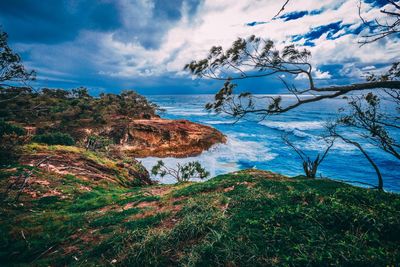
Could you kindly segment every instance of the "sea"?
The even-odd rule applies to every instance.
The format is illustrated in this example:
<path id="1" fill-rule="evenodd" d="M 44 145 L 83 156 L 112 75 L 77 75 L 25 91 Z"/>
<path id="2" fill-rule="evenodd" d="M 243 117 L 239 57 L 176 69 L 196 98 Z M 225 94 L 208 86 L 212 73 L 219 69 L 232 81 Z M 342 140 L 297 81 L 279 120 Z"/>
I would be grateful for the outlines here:
<path id="1" fill-rule="evenodd" d="M 325 126 L 327 122 L 335 120 L 343 107 L 347 106 L 348 99 L 330 99 L 304 105 L 285 113 L 262 118 L 249 116 L 237 121 L 228 115 L 211 113 L 204 109 L 205 104 L 213 100 L 214 95 L 150 95 L 146 97 L 164 110 L 160 115 L 164 118 L 175 119 L 185 119 L 214 127 L 227 136 L 227 143 L 215 145 L 198 156 L 185 158 L 162 158 L 166 165 L 173 168 L 178 163 L 182 163 L 197 160 L 211 173 L 210 177 L 239 170 L 253 168 L 271 171 L 288 176 L 295 176 L 303 174 L 302 161 L 294 150 L 285 144 L 282 138 L 285 134 L 297 148 L 299 148 L 312 159 L 325 150 L 327 144 L 320 138 L 326 131 Z M 369 187 L 363 183 L 377 185 L 377 177 L 373 168 L 357 148 L 352 145 L 343 142 L 337 141 L 319 168 L 317 174 L 318 178 L 329 178 L 360 186 Z M 392 192 L 400 192 L 400 161 L 372 145 L 356 131 L 348 129 L 346 135 L 359 142 L 364 146 L 380 169 L 384 180 L 384 190 Z M 160 158 L 148 157 L 139 159 L 149 171 Z M 161 177 L 151 177 L 161 183 L 169 184 L 175 182 L 174 178 L 169 176 Z M 396 112 L 394 103 L 385 100 L 382 105 L 387 112 Z M 269 95 L 258 95 L 257 105 L 266 105 Z M 291 95 L 282 95 L 283 103 L 289 103 L 296 100 Z M 393 135 L 399 140 L 400 132 L 394 132 Z"/>

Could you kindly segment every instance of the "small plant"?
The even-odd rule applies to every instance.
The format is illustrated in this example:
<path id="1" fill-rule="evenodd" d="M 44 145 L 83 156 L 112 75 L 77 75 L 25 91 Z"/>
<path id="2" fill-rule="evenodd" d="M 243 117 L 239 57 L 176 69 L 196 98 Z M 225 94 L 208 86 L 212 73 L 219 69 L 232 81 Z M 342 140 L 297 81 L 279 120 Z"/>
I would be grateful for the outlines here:
<path id="1" fill-rule="evenodd" d="M 75 142 L 73 138 L 68 134 L 59 132 L 55 132 L 51 133 L 35 135 L 32 139 L 33 142 L 42 143 L 50 145 L 62 145 L 71 146 L 75 144 Z"/>
<path id="2" fill-rule="evenodd" d="M 104 151 L 108 151 L 109 146 L 113 143 L 112 140 L 106 137 L 94 135 L 90 135 L 87 139 L 85 145 L 86 149 L 94 151 L 100 151 L 98 150 Z"/>
<path id="3" fill-rule="evenodd" d="M 177 168 L 175 169 L 167 167 L 163 161 L 159 160 L 156 165 L 152 167 L 151 173 L 154 175 L 159 175 L 162 177 L 169 175 L 175 178 L 179 184 L 181 182 L 186 182 L 193 178 L 198 178 L 203 179 L 209 176 L 209 172 L 204 169 L 198 161 L 189 162 L 182 165 L 179 163 L 176 164 Z"/>
<path id="4" fill-rule="evenodd" d="M 293 142 L 289 139 L 287 135 L 283 135 L 285 136 L 282 136 L 283 141 L 296 152 L 301 159 L 304 172 L 307 178 L 316 178 L 317 171 L 319 166 L 323 161 L 326 157 L 332 147 L 334 143 L 334 138 L 329 139 L 327 138 L 322 139 L 327 143 L 327 145 L 322 155 L 319 152 L 316 156 L 314 160 L 313 160 L 305 153 L 299 148 L 295 146 Z"/>

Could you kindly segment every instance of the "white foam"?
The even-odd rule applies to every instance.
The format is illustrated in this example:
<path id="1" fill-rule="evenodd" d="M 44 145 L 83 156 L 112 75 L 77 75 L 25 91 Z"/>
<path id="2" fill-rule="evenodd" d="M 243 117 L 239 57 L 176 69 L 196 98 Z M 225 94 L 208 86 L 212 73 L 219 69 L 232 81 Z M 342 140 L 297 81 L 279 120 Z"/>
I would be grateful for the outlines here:
<path id="1" fill-rule="evenodd" d="M 288 131 L 293 132 L 294 130 L 298 130 L 302 131 L 307 130 L 311 130 L 322 129 L 324 126 L 325 121 L 302 121 L 304 122 L 298 121 L 293 121 L 289 122 L 285 121 L 262 121 L 258 123 L 265 126 L 266 126 L 270 128 L 276 129 L 284 131 Z"/>
<path id="2" fill-rule="evenodd" d="M 241 123 L 239 122 L 234 121 L 236 120 L 228 120 L 224 121 L 220 120 L 211 120 L 209 121 L 202 121 L 202 123 L 213 125 L 226 124 L 234 124 L 235 122 L 237 123 Z"/>
<path id="3" fill-rule="evenodd" d="M 199 161 L 210 173 L 210 177 L 213 177 L 222 173 L 226 173 L 239 170 L 238 162 L 242 161 L 247 162 L 268 161 L 274 159 L 277 155 L 270 152 L 268 148 L 263 144 L 259 142 L 249 141 L 244 141 L 239 139 L 233 135 L 228 135 L 228 139 L 226 144 L 219 144 L 212 147 L 209 150 L 204 152 L 200 155 L 195 157 L 179 158 L 174 158 L 170 157 L 162 159 L 167 166 L 171 167 L 175 167 L 178 162 L 182 164 L 192 161 Z M 139 159 L 149 172 L 156 163 L 161 158 L 151 157 Z M 177 182 L 171 177 L 165 176 L 167 177 L 153 177 L 151 178 L 163 183 L 172 183 Z"/>
<path id="4" fill-rule="evenodd" d="M 166 111 L 168 114 L 184 116 L 204 116 L 209 115 L 209 113 L 201 110 L 192 109 L 194 110 L 182 109 L 170 109 Z"/>

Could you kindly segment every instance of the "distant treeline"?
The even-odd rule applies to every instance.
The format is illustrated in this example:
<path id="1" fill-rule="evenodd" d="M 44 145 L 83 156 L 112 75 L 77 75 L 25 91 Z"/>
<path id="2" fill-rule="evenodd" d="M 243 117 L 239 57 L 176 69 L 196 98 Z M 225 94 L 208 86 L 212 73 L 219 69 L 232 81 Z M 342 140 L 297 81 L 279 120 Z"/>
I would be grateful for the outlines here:
<path id="1" fill-rule="evenodd" d="M 141 118 L 149 118 L 156 116 L 157 106 L 149 101 L 144 97 L 133 91 L 123 91 L 119 94 L 103 93 L 96 97 L 91 96 L 86 88 L 80 87 L 80 88 L 69 90 L 44 88 L 38 91 L 34 91 L 29 88 L 12 88 L 0 90 L 0 120 L 15 122 L 26 125 L 32 125 L 46 128 L 47 127 L 60 130 L 67 127 L 82 126 L 92 126 L 105 124 L 116 117 L 124 117 L 136 119 Z"/>

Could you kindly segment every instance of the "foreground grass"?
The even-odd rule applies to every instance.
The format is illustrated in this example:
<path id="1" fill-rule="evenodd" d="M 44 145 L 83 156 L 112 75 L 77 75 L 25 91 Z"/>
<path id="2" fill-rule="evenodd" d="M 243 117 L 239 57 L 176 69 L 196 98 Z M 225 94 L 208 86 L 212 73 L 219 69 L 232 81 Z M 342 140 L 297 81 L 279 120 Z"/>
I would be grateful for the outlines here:
<path id="1" fill-rule="evenodd" d="M 169 186 L 157 186 L 129 189 L 117 185 L 97 186 L 87 190 L 88 182 L 71 175 L 50 178 L 61 180 L 56 189 L 64 195 L 44 197 L 36 199 L 25 197 L 18 203 L 2 203 L 0 217 L 0 262 L 4 265 L 77 265 L 167 266 L 172 265 L 195 266 L 270 266 L 274 265 L 315 266 L 343 265 L 360 266 L 375 266 L 398 265 L 400 261 L 400 195 L 367 190 L 328 180 L 311 180 L 299 178 L 288 178 L 267 172 L 250 170 L 216 177 L 204 183 L 191 183 Z M 8 174 L 3 174 L 1 179 L 6 179 Z"/>

